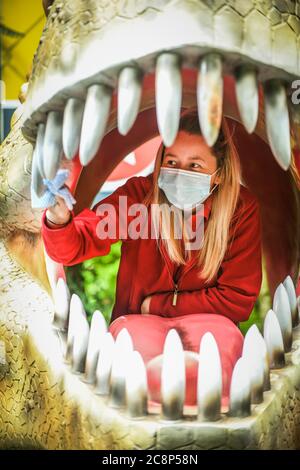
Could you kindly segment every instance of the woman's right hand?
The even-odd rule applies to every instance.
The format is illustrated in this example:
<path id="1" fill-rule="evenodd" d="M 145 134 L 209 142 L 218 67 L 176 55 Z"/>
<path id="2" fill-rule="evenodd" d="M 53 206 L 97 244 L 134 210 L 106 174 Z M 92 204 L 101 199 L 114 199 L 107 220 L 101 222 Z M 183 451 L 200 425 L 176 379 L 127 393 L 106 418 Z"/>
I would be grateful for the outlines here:
<path id="1" fill-rule="evenodd" d="M 49 221 L 54 223 L 55 224 L 65 224 L 70 220 L 71 216 L 71 212 L 68 208 L 66 204 L 64 199 L 61 197 L 56 195 L 55 198 L 56 198 L 56 202 L 54 206 L 49 207 L 46 212 L 46 216 Z"/>

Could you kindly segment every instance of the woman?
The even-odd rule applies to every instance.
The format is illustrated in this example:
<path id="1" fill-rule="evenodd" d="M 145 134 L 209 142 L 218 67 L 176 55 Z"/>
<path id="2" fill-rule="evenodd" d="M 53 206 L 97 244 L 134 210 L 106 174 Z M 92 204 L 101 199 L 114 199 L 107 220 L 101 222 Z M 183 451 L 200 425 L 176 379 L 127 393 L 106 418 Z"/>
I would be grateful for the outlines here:
<path id="1" fill-rule="evenodd" d="M 225 118 L 215 146 L 209 147 L 202 136 L 199 126 L 197 110 L 193 109 L 182 113 L 177 137 L 172 146 L 166 148 L 161 144 L 157 154 L 153 173 L 145 177 L 132 177 L 112 194 L 101 201 L 92 209 L 86 209 L 76 216 L 68 210 L 62 198 L 58 198 L 58 204 L 44 211 L 42 219 L 42 234 L 46 250 L 51 258 L 68 266 L 79 263 L 89 258 L 107 254 L 112 243 L 122 238 L 121 260 L 117 278 L 116 297 L 109 328 L 115 338 L 124 326 L 131 332 L 135 349 L 139 350 L 146 362 L 162 353 L 164 341 L 168 330 L 175 327 L 180 335 L 185 349 L 198 352 L 201 338 L 206 331 L 212 331 L 219 347 L 223 369 L 223 393 L 226 403 L 233 366 L 242 351 L 243 337 L 237 324 L 248 319 L 259 294 L 262 279 L 260 217 L 258 202 L 254 195 L 240 183 L 241 175 L 239 159 Z M 127 209 L 138 203 L 147 209 L 147 216 L 137 219 L 135 211 L 125 210 L 125 199 Z M 196 390 L 187 393 L 186 403 L 193 403 Z M 182 235 L 180 239 L 175 237 L 175 232 L 180 227 Z M 104 239 L 104 226 L 108 227 L 109 235 Z M 192 230 L 196 229 L 194 238 L 188 236 Z M 111 222 L 117 223 L 115 230 L 111 229 Z M 135 236 L 140 227 L 141 237 Z M 199 242 L 198 234 L 205 233 Z M 121 219 L 124 223 L 120 228 Z"/>

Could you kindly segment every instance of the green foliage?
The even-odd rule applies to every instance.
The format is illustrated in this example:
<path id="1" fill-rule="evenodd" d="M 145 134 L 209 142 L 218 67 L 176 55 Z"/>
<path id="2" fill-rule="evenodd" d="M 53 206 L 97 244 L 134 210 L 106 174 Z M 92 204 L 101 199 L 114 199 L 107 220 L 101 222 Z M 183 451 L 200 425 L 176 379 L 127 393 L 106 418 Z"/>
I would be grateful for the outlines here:
<path id="1" fill-rule="evenodd" d="M 110 319 L 112 310 L 115 300 L 115 296 L 116 278 L 119 266 L 122 242 L 119 241 L 111 245 L 111 249 L 109 255 L 97 257 L 87 260 L 80 264 L 66 268 L 67 281 L 71 292 L 79 295 L 85 307 L 89 320 L 96 309 L 100 310 L 105 317 L 108 323 Z"/>
<path id="2" fill-rule="evenodd" d="M 263 264 L 262 269 L 263 275 L 262 284 L 259 297 L 257 299 L 249 319 L 245 322 L 240 323 L 240 329 L 245 336 L 245 334 L 252 324 L 256 324 L 261 333 L 263 333 L 263 321 L 266 314 L 269 309 L 272 308 L 268 285 L 267 282 L 267 278 L 264 257 L 263 260 Z"/>

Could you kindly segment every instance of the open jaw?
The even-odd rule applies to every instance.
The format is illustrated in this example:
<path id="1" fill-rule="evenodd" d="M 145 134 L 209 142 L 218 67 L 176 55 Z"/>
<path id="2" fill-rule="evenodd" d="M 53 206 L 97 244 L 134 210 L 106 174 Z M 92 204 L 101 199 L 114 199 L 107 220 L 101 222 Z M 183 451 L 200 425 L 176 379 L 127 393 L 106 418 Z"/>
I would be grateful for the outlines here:
<path id="1" fill-rule="evenodd" d="M 263 246 L 270 291 L 278 306 L 276 318 L 270 311 L 265 319 L 264 339 L 254 327 L 244 344 L 244 359 L 237 362 L 233 378 L 229 407 L 221 407 L 220 377 L 221 371 L 214 339 L 208 334 L 200 354 L 182 351 L 182 344 L 173 329 L 167 339 L 165 355 L 163 410 L 147 401 L 145 365 L 138 354 L 132 352 L 132 341 L 126 330 L 121 331 L 115 342 L 108 332 L 101 314 L 96 311 L 90 328 L 79 298 L 70 294 L 64 280 L 63 269 L 45 255 L 54 306 L 43 300 L 44 310 L 53 315 L 41 315 L 38 308 L 33 308 L 24 339 L 22 367 L 32 377 L 33 401 L 26 403 L 31 422 L 23 424 L 26 428 L 24 443 L 49 447 L 122 448 L 249 448 L 295 447 L 300 445 L 300 437 L 297 429 L 300 410 L 299 372 L 300 363 L 298 313 L 293 283 L 288 274 L 296 281 L 299 267 L 299 193 L 288 169 L 290 156 L 290 132 L 293 127 L 295 144 L 299 145 L 299 111 L 291 102 L 292 84 L 299 74 L 300 64 L 298 45 L 299 18 L 298 3 L 286 2 L 286 11 L 281 11 L 283 2 L 262 2 L 254 7 L 251 2 L 232 2 L 160 1 L 121 3 L 101 9 L 102 1 L 78 2 L 56 2 L 52 5 L 34 64 L 22 118 L 24 137 L 35 145 L 32 176 L 37 193 L 42 190 L 41 176 L 53 177 L 59 165 L 71 164 L 72 172 L 69 183 L 77 201 L 75 214 L 89 206 L 112 170 L 127 154 L 159 133 L 167 145 L 176 134 L 180 109 L 199 104 L 201 124 L 208 142 L 213 143 L 222 113 L 227 116 L 241 160 L 244 184 L 259 198 L 262 216 Z M 201 365 L 208 356 L 213 368 L 210 378 L 197 392 L 205 406 L 183 407 L 184 354 L 188 361 Z M 254 368 L 250 358 L 254 350 L 256 360 Z M 181 367 L 174 378 L 174 364 Z M 269 376 L 266 351 L 272 370 Z M 54 328 L 50 325 L 54 313 Z"/>

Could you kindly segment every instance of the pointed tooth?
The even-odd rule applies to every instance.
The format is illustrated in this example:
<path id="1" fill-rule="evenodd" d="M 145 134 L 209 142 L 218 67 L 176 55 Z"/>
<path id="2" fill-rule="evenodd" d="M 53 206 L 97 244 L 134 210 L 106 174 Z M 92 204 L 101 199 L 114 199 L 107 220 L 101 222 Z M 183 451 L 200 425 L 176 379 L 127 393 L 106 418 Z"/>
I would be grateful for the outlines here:
<path id="1" fill-rule="evenodd" d="M 47 252 L 46 251 L 45 247 L 43 244 L 44 261 L 45 259 L 46 270 L 49 282 L 52 292 L 54 292 L 55 291 L 58 279 L 65 276 L 64 271 L 64 267 L 62 263 L 59 263 L 51 259 Z"/>
<path id="2" fill-rule="evenodd" d="M 145 365 L 142 358 L 141 354 L 137 351 L 132 351 L 129 356 L 129 366 L 127 370 L 126 381 L 126 405 L 127 411 L 130 417 L 139 417 L 147 415 L 147 377 Z"/>
<path id="3" fill-rule="evenodd" d="M 54 313 L 53 326 L 58 329 L 67 330 L 68 324 L 68 319 L 70 303 L 70 292 L 67 284 L 65 280 L 60 277 L 57 282 L 56 286 L 53 293 L 54 307 Z"/>
<path id="4" fill-rule="evenodd" d="M 67 344 L 66 355 L 66 359 L 68 362 L 72 362 L 73 347 L 74 337 L 77 326 L 77 318 L 79 317 L 86 316 L 84 308 L 80 298 L 77 294 L 72 294 L 70 302 L 69 318 L 68 327 Z"/>
<path id="5" fill-rule="evenodd" d="M 264 337 L 267 348 L 268 355 L 269 359 L 269 364 L 271 369 L 285 367 L 284 347 L 282 335 L 279 322 L 277 317 L 274 311 L 270 309 L 267 314 L 264 321 Z"/>
<path id="6" fill-rule="evenodd" d="M 229 415 L 235 417 L 245 417 L 251 415 L 251 380 L 249 376 L 249 371 L 245 359 L 242 357 L 237 360 L 237 361 L 234 367 L 231 380 L 230 390 L 230 394 Z"/>
<path id="7" fill-rule="evenodd" d="M 125 67 L 120 74 L 118 82 L 118 103 L 117 107 L 118 117 L 118 130 L 121 135 L 126 135 L 129 131 L 134 123 L 138 113 L 142 94 L 142 73 L 137 67 Z"/>
<path id="8" fill-rule="evenodd" d="M 202 133 L 208 145 L 211 146 L 216 142 L 220 129 L 222 117 L 223 97 L 222 57 L 216 53 L 209 53 L 202 58 L 199 69 L 197 87 L 197 97 L 199 121 Z"/>
<path id="9" fill-rule="evenodd" d="M 43 154 L 43 148 L 44 144 L 45 132 L 46 127 L 45 123 L 41 123 L 38 125 L 38 129 L 36 143 L 34 152 L 36 156 L 38 169 L 40 174 L 42 178 L 45 177 L 44 167 Z"/>
<path id="10" fill-rule="evenodd" d="M 62 127 L 63 117 L 61 111 L 49 111 L 47 118 L 44 141 L 43 150 L 43 165 L 46 179 L 52 179 L 54 178 L 59 167 L 62 156 Z"/>
<path id="11" fill-rule="evenodd" d="M 101 345 L 103 340 L 104 335 L 107 333 L 107 326 L 106 321 L 102 313 L 97 309 L 92 316 L 88 346 L 86 361 L 85 370 L 85 374 L 84 381 L 88 383 L 94 383 L 96 376 L 96 371 L 97 363 Z"/>
<path id="12" fill-rule="evenodd" d="M 298 325 L 299 321 L 299 317 L 297 305 L 297 300 L 295 288 L 292 278 L 288 275 L 283 282 L 283 284 L 287 292 L 290 304 L 292 317 L 292 326 L 294 327 Z"/>
<path id="13" fill-rule="evenodd" d="M 243 346 L 243 356 L 246 355 L 250 356 L 253 351 L 257 352 L 261 358 L 263 366 L 264 374 L 264 382 L 263 387 L 264 391 L 271 390 L 270 377 L 270 373 L 269 362 L 266 344 L 262 335 L 254 323 L 248 330 L 245 336 Z"/>
<path id="14" fill-rule="evenodd" d="M 243 64 L 235 69 L 236 89 L 236 94 L 239 111 L 243 124 L 248 133 L 252 133 L 256 127 L 259 109 L 259 101 L 257 77 L 257 72 L 254 66 L 247 64 Z"/>
<path id="15" fill-rule="evenodd" d="M 70 98 L 67 102 L 65 107 L 63 121 L 63 132 L 62 136 L 64 153 L 67 159 L 72 160 L 77 152 L 79 147 L 80 141 L 80 133 L 82 124 L 84 108 L 84 102 L 77 98 Z"/>
<path id="16" fill-rule="evenodd" d="M 251 403 L 258 404 L 263 402 L 264 380 L 264 371 L 263 364 L 261 358 L 258 354 L 254 354 L 251 356 L 245 356 L 244 358 L 246 362 L 246 366 L 249 370 L 251 386 Z"/>
<path id="17" fill-rule="evenodd" d="M 84 111 L 83 118 L 80 142 L 79 157 L 83 166 L 86 166 L 91 161 L 98 151 L 106 129 L 111 105 L 112 89 L 106 85 L 100 84 L 93 84 L 88 89 Z"/>
<path id="18" fill-rule="evenodd" d="M 273 303 L 273 309 L 278 319 L 280 326 L 284 343 L 284 351 L 287 352 L 291 350 L 292 342 L 292 323 L 290 303 L 288 295 L 284 286 L 281 282 L 277 288 L 274 294 Z"/>
<path id="19" fill-rule="evenodd" d="M 155 94 L 157 121 L 159 131 L 165 146 L 171 146 L 176 138 L 179 126 L 180 114 L 182 99 L 181 61 L 179 55 L 172 53 L 162 53 L 158 58 L 156 64 L 155 89 Z"/>
<path id="20" fill-rule="evenodd" d="M 249 371 L 251 384 L 251 402 L 255 404 L 259 404 L 263 401 L 264 379 L 264 358 L 262 352 L 262 345 L 260 337 L 257 333 L 255 329 L 252 329 L 249 334 L 249 329 L 246 334 L 244 341 L 243 347 L 243 351 L 242 355 L 246 362 Z M 251 325 L 255 327 L 257 325 Z"/>
<path id="21" fill-rule="evenodd" d="M 135 152 L 132 152 L 128 154 L 123 160 L 123 161 L 132 166 L 135 166 L 137 161 L 136 159 Z"/>
<path id="22" fill-rule="evenodd" d="M 290 164 L 291 158 L 290 133 L 289 118 L 286 93 L 283 84 L 277 79 L 272 79 L 264 82 L 265 112 L 266 129 L 270 146 L 273 154 L 278 163 L 282 169 L 287 170 Z"/>
<path id="23" fill-rule="evenodd" d="M 198 381 L 197 391 L 198 407 L 198 415 L 201 420 L 210 421 L 214 421 L 220 419 L 222 388 L 222 368 L 218 346 L 214 337 L 211 332 L 207 332 L 203 336 L 201 340 L 199 354 Z"/>
<path id="24" fill-rule="evenodd" d="M 40 173 L 38 168 L 37 157 L 36 151 L 34 151 L 32 159 L 31 176 L 31 182 L 32 188 L 37 196 L 40 197 L 45 193 L 46 188 L 43 182 L 43 179 Z"/>
<path id="25" fill-rule="evenodd" d="M 126 377 L 130 354 L 133 350 L 133 345 L 131 337 L 127 329 L 123 328 L 119 333 L 116 339 L 115 346 L 115 352 L 112 365 L 111 374 L 111 392 L 110 396 L 109 405 L 113 407 L 123 407 L 126 403 Z"/>
<path id="26" fill-rule="evenodd" d="M 83 315 L 79 315 L 75 316 L 75 323 L 73 344 L 72 357 L 72 371 L 78 373 L 83 373 L 85 368 L 85 364 L 88 345 L 89 335 L 89 324 L 85 314 Z"/>
<path id="27" fill-rule="evenodd" d="M 104 334 L 100 347 L 96 370 L 96 378 L 95 393 L 101 395 L 108 395 L 110 392 L 110 384 L 111 370 L 115 352 L 115 342 L 112 333 L 108 332 Z"/>
<path id="28" fill-rule="evenodd" d="M 183 408 L 185 397 L 185 364 L 183 346 L 180 338 L 176 330 L 172 328 L 169 330 L 165 340 L 163 354 L 161 377 L 161 392 L 162 414 L 165 419 L 176 420 L 181 418 L 183 413 Z"/>

